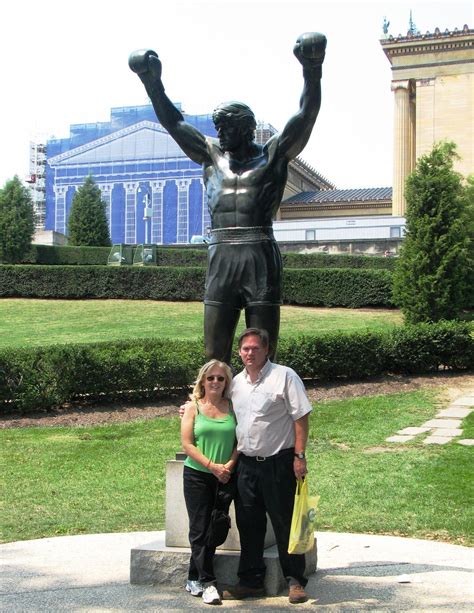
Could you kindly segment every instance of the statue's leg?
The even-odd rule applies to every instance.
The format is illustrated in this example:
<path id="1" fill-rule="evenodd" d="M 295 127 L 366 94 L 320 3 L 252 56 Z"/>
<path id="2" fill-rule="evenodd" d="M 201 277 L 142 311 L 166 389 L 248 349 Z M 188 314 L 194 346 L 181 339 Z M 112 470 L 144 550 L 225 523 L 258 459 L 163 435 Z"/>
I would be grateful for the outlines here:
<path id="1" fill-rule="evenodd" d="M 277 347 L 280 323 L 280 305 L 252 305 L 245 308 L 246 327 L 253 327 L 266 330 L 269 335 L 270 344 L 269 353 L 269 359 L 273 361 Z"/>
<path id="2" fill-rule="evenodd" d="M 240 310 L 234 307 L 227 305 L 213 305 L 205 304 L 204 315 L 204 332 L 205 348 L 208 359 L 217 359 L 229 363 L 231 358 L 233 340 L 240 315 Z"/>

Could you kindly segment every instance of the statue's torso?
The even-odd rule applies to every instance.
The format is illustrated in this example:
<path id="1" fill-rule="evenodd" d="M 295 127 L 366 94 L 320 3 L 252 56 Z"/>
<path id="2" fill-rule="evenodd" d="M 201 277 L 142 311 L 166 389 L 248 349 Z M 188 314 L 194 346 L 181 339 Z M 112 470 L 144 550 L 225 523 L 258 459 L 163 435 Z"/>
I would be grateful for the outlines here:
<path id="1" fill-rule="evenodd" d="M 204 167 L 204 178 L 208 199 L 208 204 L 213 228 L 269 226 L 280 204 L 286 182 L 288 161 L 284 158 L 277 158 L 277 142 L 261 148 L 256 156 L 242 163 L 232 160 L 229 155 L 220 149 L 213 139 L 209 139 L 209 150 L 212 162 Z"/>

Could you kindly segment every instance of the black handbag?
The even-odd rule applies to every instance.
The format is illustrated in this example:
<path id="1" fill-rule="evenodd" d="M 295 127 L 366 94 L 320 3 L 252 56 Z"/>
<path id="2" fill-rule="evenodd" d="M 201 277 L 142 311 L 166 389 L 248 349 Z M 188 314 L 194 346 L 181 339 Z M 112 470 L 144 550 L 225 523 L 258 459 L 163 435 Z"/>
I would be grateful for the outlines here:
<path id="1" fill-rule="evenodd" d="M 210 522 L 206 536 L 206 544 L 210 547 L 217 547 L 225 542 L 231 527 L 231 520 L 229 514 L 224 510 L 215 508 L 212 512 Z"/>
<path id="2" fill-rule="evenodd" d="M 227 484 L 218 483 L 216 490 L 216 494 L 214 508 L 211 513 L 210 521 L 206 535 L 206 545 L 210 547 L 217 547 L 225 542 L 231 527 L 231 521 L 229 513 L 229 508 L 235 493 L 235 481 L 233 475 Z"/>

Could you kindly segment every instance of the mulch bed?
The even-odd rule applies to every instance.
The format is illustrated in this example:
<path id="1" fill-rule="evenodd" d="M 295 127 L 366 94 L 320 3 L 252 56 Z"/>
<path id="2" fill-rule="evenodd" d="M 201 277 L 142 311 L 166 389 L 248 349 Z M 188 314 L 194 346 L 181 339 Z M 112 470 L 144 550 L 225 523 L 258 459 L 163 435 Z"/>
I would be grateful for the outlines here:
<path id="1" fill-rule="evenodd" d="M 52 410 L 32 412 L 25 415 L 0 413 L 0 428 L 76 426 L 89 426 L 124 422 L 147 419 L 164 416 L 177 415 L 179 406 L 184 402 L 184 396 L 155 402 L 131 403 L 119 402 L 90 405 L 77 403 L 66 405 Z M 442 387 L 447 396 L 451 400 L 474 389 L 474 375 L 470 373 L 461 373 L 442 372 L 429 376 L 387 376 L 365 381 L 346 381 L 307 384 L 307 392 L 311 401 L 316 401 L 386 394 L 416 390 L 429 387 Z"/>

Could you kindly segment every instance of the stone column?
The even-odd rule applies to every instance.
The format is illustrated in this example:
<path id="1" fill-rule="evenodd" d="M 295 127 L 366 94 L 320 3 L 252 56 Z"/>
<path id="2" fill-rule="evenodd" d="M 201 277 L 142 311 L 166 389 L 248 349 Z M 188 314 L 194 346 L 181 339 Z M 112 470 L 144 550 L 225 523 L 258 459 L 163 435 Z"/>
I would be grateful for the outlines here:
<path id="1" fill-rule="evenodd" d="M 105 204 L 106 215 L 109 228 L 109 232 L 111 238 L 112 235 L 112 202 L 111 195 L 113 187 L 113 184 L 107 183 L 99 183 L 98 186 L 101 192 L 101 196 L 102 200 Z"/>
<path id="2" fill-rule="evenodd" d="M 415 127 L 413 107 L 410 98 L 412 89 L 410 80 L 392 81 L 392 91 L 394 91 L 395 101 L 394 124 L 394 150 L 393 175 L 392 215 L 401 216 L 405 215 L 406 205 L 404 193 L 405 191 L 405 182 L 408 175 L 412 170 L 414 162 Z"/>
<path id="3" fill-rule="evenodd" d="M 150 185 L 152 192 L 152 219 L 151 238 L 151 242 L 155 244 L 163 244 L 163 193 L 166 181 L 162 180 L 157 181 L 151 181 Z"/>
<path id="4" fill-rule="evenodd" d="M 177 243 L 188 243 L 189 217 L 189 187 L 191 183 L 191 179 L 181 179 L 176 181 L 178 189 L 177 216 Z"/>
<path id="5" fill-rule="evenodd" d="M 136 244 L 136 211 L 138 182 L 128 182 L 124 184 L 126 194 L 125 213 L 125 244 Z"/>
<path id="6" fill-rule="evenodd" d="M 202 192 L 202 235 L 207 237 L 207 229 L 211 227 L 211 219 L 208 207 L 208 202 L 207 193 L 202 178 L 200 181 Z"/>
<path id="7" fill-rule="evenodd" d="M 416 81 L 411 81 L 410 91 L 409 96 L 409 117 L 410 125 L 409 129 L 410 147 L 410 168 L 409 173 L 413 172 L 415 168 L 416 164 L 416 112 L 417 108 L 416 99 Z"/>
<path id="8" fill-rule="evenodd" d="M 55 231 L 62 234 L 66 235 L 67 222 L 66 215 L 67 217 L 66 204 L 66 196 L 69 186 L 59 186 L 55 185 L 53 189 L 55 194 L 55 221 L 54 225 Z"/>

